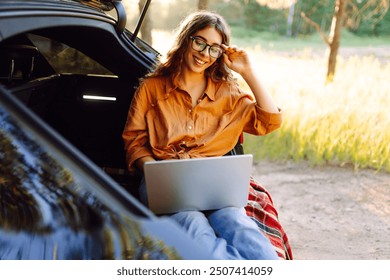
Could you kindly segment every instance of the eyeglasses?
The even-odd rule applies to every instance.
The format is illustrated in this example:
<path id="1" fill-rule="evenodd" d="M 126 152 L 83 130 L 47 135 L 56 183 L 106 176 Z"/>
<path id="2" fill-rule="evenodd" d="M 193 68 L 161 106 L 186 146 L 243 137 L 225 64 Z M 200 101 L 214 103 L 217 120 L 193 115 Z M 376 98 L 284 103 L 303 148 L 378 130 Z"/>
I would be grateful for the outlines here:
<path id="1" fill-rule="evenodd" d="M 207 44 L 207 42 L 202 39 L 198 37 L 189 36 L 192 41 L 191 47 L 196 51 L 201 52 L 205 50 L 207 46 L 208 47 L 209 47 L 208 51 L 210 56 L 217 59 L 218 58 L 222 55 L 223 51 L 223 50 L 220 46 L 216 45 L 211 45 Z"/>

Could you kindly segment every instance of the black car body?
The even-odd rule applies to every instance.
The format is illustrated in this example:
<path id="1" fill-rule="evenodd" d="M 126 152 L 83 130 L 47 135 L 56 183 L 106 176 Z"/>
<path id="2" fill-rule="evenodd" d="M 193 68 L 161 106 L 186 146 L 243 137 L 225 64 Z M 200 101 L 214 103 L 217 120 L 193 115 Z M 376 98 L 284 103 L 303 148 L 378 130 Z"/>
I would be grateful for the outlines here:
<path id="1" fill-rule="evenodd" d="M 130 194 L 137 183 L 137 178 L 126 175 L 125 159 L 121 135 L 129 105 L 138 81 L 155 63 L 158 53 L 124 28 L 124 9 L 119 1 L 0 1 L 0 259 L 206 259 L 210 258 L 184 234 L 182 230 L 167 219 L 156 217 Z M 113 9 L 117 11 L 117 19 L 105 13 L 103 9 Z"/>

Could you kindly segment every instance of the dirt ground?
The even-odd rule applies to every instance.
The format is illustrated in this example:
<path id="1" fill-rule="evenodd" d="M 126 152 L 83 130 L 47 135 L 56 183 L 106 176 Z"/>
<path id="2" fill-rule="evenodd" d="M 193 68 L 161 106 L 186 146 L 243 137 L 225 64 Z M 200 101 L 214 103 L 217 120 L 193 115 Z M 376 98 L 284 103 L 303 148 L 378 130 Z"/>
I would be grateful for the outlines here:
<path id="1" fill-rule="evenodd" d="M 336 167 L 332 166 L 312 167 L 305 163 L 275 163 L 262 160 L 254 165 L 253 176 L 270 191 L 279 214 L 280 221 L 288 235 L 295 259 L 306 260 L 372 260 L 379 259 L 390 260 L 390 174 L 371 170 L 360 170 L 356 172 L 352 167 Z"/>

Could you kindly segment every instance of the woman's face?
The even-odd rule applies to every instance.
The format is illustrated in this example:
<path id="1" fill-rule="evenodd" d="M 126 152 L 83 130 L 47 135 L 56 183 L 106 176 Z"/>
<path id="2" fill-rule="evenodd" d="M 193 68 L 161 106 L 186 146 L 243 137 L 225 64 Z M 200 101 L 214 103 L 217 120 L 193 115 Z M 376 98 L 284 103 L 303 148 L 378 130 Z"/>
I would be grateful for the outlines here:
<path id="1" fill-rule="evenodd" d="M 206 69 L 214 63 L 218 59 L 211 56 L 209 52 L 210 47 L 208 46 L 202 51 L 194 50 L 191 46 L 195 42 L 192 40 L 190 40 L 190 43 L 184 57 L 185 66 L 189 71 L 203 74 Z M 209 45 L 213 46 L 214 45 L 218 45 L 218 46 L 222 44 L 222 36 L 217 32 L 215 28 L 211 27 L 206 28 L 198 31 L 191 37 L 195 37 L 201 39 Z"/>

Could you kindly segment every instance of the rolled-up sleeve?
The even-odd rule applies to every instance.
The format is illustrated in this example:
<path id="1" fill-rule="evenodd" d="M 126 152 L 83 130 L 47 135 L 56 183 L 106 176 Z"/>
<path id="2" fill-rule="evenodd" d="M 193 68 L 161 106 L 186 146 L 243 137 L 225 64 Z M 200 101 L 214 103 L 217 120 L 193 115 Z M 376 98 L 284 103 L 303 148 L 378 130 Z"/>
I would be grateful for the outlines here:
<path id="1" fill-rule="evenodd" d="M 265 135 L 277 129 L 281 126 L 282 120 L 282 111 L 279 107 L 277 113 L 269 112 L 260 107 L 256 102 L 253 95 L 243 92 L 239 90 L 240 93 L 238 105 L 241 108 L 238 110 L 241 119 L 244 123 L 244 127 L 243 131 L 250 134 L 257 135 Z"/>
<path id="2" fill-rule="evenodd" d="M 281 126 L 282 120 L 282 112 L 280 108 L 278 108 L 278 112 L 276 113 L 271 113 L 264 110 L 256 104 L 255 106 L 257 119 L 256 126 L 260 126 L 263 128 L 261 129 L 262 133 L 260 134 L 267 134 L 277 129 Z"/>

